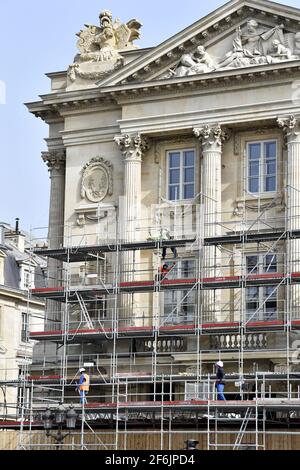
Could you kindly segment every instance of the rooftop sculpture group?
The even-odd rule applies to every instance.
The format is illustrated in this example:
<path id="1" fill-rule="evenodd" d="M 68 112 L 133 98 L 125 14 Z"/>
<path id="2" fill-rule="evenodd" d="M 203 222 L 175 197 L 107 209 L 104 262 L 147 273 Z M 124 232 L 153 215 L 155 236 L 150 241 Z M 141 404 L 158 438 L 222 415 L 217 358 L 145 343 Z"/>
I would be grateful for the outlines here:
<path id="1" fill-rule="evenodd" d="M 114 21 L 110 11 L 105 10 L 99 14 L 100 26 L 89 25 L 85 25 L 85 29 L 81 30 L 77 35 L 79 38 L 77 45 L 79 51 L 69 69 L 69 77 L 71 81 L 75 81 L 77 77 L 86 78 L 99 78 L 104 74 L 110 72 L 120 65 L 122 65 L 122 58 L 120 51 L 136 49 L 137 47 L 132 42 L 140 38 L 140 29 L 142 25 L 140 22 L 134 19 L 125 24 L 121 23 L 118 19 Z"/>

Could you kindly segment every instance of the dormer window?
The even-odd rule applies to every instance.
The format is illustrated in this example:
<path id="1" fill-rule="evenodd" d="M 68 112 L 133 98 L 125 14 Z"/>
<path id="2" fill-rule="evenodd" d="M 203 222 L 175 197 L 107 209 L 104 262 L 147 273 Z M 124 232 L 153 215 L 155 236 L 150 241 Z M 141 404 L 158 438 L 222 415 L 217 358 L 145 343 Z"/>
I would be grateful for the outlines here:
<path id="1" fill-rule="evenodd" d="M 21 289 L 24 290 L 30 289 L 34 288 L 34 268 L 32 267 L 24 267 L 23 270 L 23 274 L 21 280 Z"/>

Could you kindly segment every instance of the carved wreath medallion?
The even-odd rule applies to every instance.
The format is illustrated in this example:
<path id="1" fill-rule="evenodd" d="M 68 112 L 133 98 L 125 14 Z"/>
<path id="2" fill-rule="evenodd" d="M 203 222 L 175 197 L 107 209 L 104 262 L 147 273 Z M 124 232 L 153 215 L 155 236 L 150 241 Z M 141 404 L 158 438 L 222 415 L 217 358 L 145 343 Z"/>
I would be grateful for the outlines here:
<path id="1" fill-rule="evenodd" d="M 101 157 L 97 157 L 90 160 L 83 168 L 82 172 L 81 193 L 81 197 L 85 198 L 94 203 L 98 203 L 104 200 L 106 196 L 111 196 L 113 193 L 113 164 Z"/>

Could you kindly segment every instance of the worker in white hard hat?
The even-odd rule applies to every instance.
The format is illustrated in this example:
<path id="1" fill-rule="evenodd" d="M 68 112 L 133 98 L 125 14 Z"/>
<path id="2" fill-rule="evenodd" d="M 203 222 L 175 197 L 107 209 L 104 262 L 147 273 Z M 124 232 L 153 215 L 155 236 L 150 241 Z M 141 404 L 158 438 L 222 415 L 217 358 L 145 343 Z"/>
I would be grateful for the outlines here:
<path id="1" fill-rule="evenodd" d="M 86 396 L 88 394 L 90 386 L 90 378 L 88 374 L 86 372 L 85 368 L 80 368 L 79 372 L 81 373 L 80 377 L 76 390 L 78 390 L 80 397 L 80 402 L 81 404 L 85 404 L 87 403 Z"/>
<path id="2" fill-rule="evenodd" d="M 225 401 L 226 399 L 224 395 L 224 385 L 225 387 L 224 378 L 224 368 L 223 370 L 224 365 L 222 361 L 219 361 L 215 364 L 216 368 L 216 381 L 215 385 L 217 390 L 217 399 L 220 400 Z"/>

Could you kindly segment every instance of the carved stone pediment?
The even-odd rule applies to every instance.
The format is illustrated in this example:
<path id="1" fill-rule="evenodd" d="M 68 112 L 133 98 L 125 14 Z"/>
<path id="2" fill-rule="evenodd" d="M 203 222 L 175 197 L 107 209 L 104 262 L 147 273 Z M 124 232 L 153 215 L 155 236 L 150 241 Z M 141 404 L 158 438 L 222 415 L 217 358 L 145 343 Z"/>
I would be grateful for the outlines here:
<path id="1" fill-rule="evenodd" d="M 108 161 L 101 157 L 97 157 L 90 160 L 90 162 L 85 165 L 82 171 L 81 192 L 81 196 L 83 200 L 84 198 L 93 203 L 98 203 L 104 200 L 107 196 L 111 196 L 113 193 L 113 167 L 112 163 Z"/>
<path id="2" fill-rule="evenodd" d="M 127 85 L 137 82 L 149 82 L 217 72 L 273 64 L 275 69 L 277 64 L 300 60 L 300 9 L 298 17 L 294 9 L 281 5 L 276 5 L 268 0 L 248 1 L 230 2 L 193 25 L 126 65 L 122 70 L 114 72 L 108 79 L 104 78 L 99 84 L 100 86 Z"/>
<path id="3" fill-rule="evenodd" d="M 284 24 L 279 24 L 270 27 L 253 19 L 249 19 L 243 28 L 239 27 L 236 29 L 235 34 L 232 38 L 231 48 L 228 51 L 223 41 L 219 43 L 218 56 L 208 50 L 205 49 L 204 45 L 198 45 L 194 51 L 190 53 L 182 55 L 178 63 L 165 74 L 159 77 L 165 79 L 176 77 L 190 76 L 231 69 L 237 69 L 259 65 L 280 63 L 285 61 L 300 60 L 300 30 L 296 33 L 290 33 L 285 30 Z"/>

